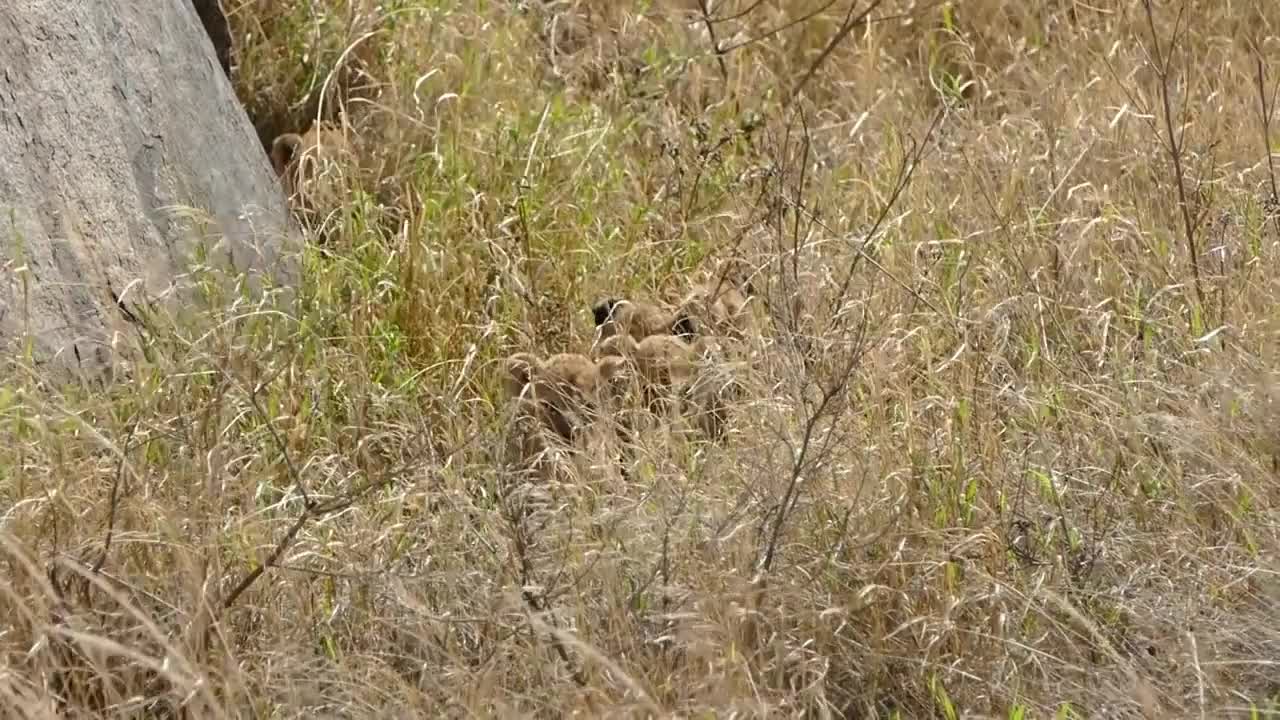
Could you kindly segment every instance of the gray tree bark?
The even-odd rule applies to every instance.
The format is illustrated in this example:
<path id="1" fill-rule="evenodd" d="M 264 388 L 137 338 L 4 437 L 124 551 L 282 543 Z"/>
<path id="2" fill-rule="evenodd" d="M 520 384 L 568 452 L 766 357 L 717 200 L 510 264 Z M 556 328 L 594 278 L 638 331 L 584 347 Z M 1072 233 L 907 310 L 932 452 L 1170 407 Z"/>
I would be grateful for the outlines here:
<path id="1" fill-rule="evenodd" d="M 29 337 L 37 364 L 50 370 L 77 370 L 97 374 L 113 365 L 113 342 L 135 336 L 128 307 L 143 292 L 149 298 L 183 296 L 169 291 L 192 258 L 193 226 L 175 207 L 196 208 L 210 221 L 206 229 L 224 242 L 218 253 L 239 270 L 289 284 L 296 280 L 297 266 L 289 260 L 296 237 L 280 186 L 219 61 L 215 49 L 190 0 L 3 0 L 0 4 L 0 355 L 18 351 Z"/>

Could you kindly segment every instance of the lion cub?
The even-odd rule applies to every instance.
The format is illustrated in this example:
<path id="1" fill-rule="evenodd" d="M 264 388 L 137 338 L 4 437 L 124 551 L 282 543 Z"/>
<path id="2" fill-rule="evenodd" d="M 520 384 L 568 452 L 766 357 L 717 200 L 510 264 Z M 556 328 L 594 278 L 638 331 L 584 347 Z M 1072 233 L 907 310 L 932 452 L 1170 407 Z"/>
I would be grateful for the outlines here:
<path id="1" fill-rule="evenodd" d="M 559 353 L 542 360 L 532 354 L 522 352 L 510 356 L 505 363 L 504 389 L 509 397 L 520 400 L 526 409 L 563 440 L 571 442 L 594 420 L 611 405 L 620 392 L 616 383 L 624 369 L 624 360 L 618 357 L 604 357 L 597 361 L 576 353 Z"/>
<path id="2" fill-rule="evenodd" d="M 601 341 L 620 334 L 628 335 L 638 342 L 654 336 L 664 335 L 675 336 L 690 342 L 696 337 L 708 335 L 732 335 L 740 338 L 749 332 L 750 316 L 748 304 L 752 293 L 750 283 L 729 279 L 713 278 L 709 281 L 695 285 L 672 309 L 642 301 L 614 298 L 601 301 L 591 308 Z"/>
<path id="3" fill-rule="evenodd" d="M 749 332 L 750 317 L 748 308 L 749 294 L 739 287 L 711 281 L 697 285 L 689 291 L 681 301 L 679 306 L 681 315 L 697 335 L 727 335 L 741 338 Z"/>
<path id="4" fill-rule="evenodd" d="M 699 334 L 730 336 L 742 339 L 753 332 L 750 302 L 755 294 L 750 280 L 751 266 L 744 260 L 737 258 L 727 260 L 718 272 L 709 272 L 701 282 L 694 284 L 682 299 L 679 305 L 681 313 L 693 323 Z"/>
<path id="5" fill-rule="evenodd" d="M 613 298 L 598 302 L 592 309 L 594 320 L 602 340 L 619 335 L 626 335 L 639 342 L 650 336 L 671 335 L 692 339 L 696 332 L 692 321 L 677 310 L 667 309 L 651 303 Z"/>
<path id="6" fill-rule="evenodd" d="M 567 446 L 576 452 L 582 450 L 582 441 L 589 431 L 602 429 L 599 421 L 611 415 L 622 392 L 626 367 L 623 358 L 609 357 L 596 360 L 574 353 L 559 353 L 542 360 L 531 353 L 515 353 L 505 360 L 503 382 L 505 395 L 516 403 L 515 426 L 506 446 L 507 461 L 545 480 L 550 478 L 555 464 L 547 453 L 555 446 Z M 611 429 L 624 443 L 630 436 L 624 426 L 616 423 Z"/>
<path id="7" fill-rule="evenodd" d="M 723 436 L 728 417 L 728 406 L 736 386 L 721 365 L 718 345 L 708 338 L 700 337 L 690 342 L 673 335 L 654 334 L 638 342 L 631 336 L 619 334 L 606 339 L 597 346 L 596 352 L 604 358 L 618 358 L 633 365 L 644 403 L 654 415 L 689 414 L 697 427 L 710 439 L 718 439 Z"/>
<path id="8" fill-rule="evenodd" d="M 305 134 L 285 133 L 277 136 L 271 146 L 270 157 L 275 172 L 282 180 L 287 195 L 296 199 L 305 206 L 313 204 L 322 198 L 314 197 L 322 193 L 317 184 L 332 164 L 350 158 L 353 154 L 352 146 L 340 127 L 329 123 L 316 123 Z"/>

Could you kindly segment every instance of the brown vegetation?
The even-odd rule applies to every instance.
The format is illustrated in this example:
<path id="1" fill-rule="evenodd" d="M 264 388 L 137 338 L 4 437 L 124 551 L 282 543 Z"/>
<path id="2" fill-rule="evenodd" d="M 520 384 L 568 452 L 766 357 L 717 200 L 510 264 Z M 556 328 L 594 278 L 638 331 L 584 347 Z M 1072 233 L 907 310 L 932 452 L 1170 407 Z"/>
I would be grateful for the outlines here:
<path id="1" fill-rule="evenodd" d="M 232 1 L 241 92 L 249 110 L 305 128 L 322 95 L 344 106 L 364 146 L 383 154 L 361 172 L 341 173 L 327 256 L 310 250 L 298 302 L 255 305 L 214 291 L 186 315 L 149 317 L 132 386 L 107 392 L 49 387 L 17 361 L 0 390 L 1 611 L 2 700 L 24 717 L 121 715 L 296 716 L 1043 718 L 1265 717 L 1277 712 L 1280 592 L 1280 367 L 1277 360 L 1280 224 L 1273 166 L 1280 3 L 996 0 L 779 3 L 397 3 Z M 544 476 L 510 478 L 503 445 L 548 357 L 588 347 L 613 312 L 720 276 L 712 268 L 746 257 L 754 271 L 726 283 L 736 295 L 699 311 L 735 388 L 719 443 L 678 434 L 673 421 L 641 425 L 621 443 L 583 438 Z M 629 337 L 678 348 L 680 301 L 661 301 Z M 337 76 L 351 67 L 367 89 L 343 95 Z M 631 302 L 595 311 L 602 287 Z M 715 320 L 742 317 L 751 323 L 739 337 Z"/>

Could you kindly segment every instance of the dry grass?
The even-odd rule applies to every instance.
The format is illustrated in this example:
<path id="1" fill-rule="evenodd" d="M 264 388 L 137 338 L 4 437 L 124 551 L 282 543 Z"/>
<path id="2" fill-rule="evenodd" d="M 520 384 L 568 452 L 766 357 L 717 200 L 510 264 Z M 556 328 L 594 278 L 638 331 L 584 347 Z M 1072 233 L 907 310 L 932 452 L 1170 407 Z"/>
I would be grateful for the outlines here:
<path id="1" fill-rule="evenodd" d="M 230 0 L 239 51 L 238 92 L 266 136 L 344 106 L 363 160 L 343 175 L 348 201 L 324 217 L 296 305 L 229 291 L 212 264 L 192 271 L 203 305 L 153 313 L 129 378 L 116 388 L 47 387 L 14 360 L 0 393 L 1 702 L 13 717 L 423 717 L 494 716 L 970 718 L 1261 717 L 1280 713 L 1280 545 L 1279 208 L 1266 150 L 1280 143 L 1280 119 L 1266 136 L 1255 74 L 1260 59 L 1268 97 L 1280 79 L 1280 5 L 1269 0 L 1156 2 L 1150 24 L 1141 2 L 886 0 L 833 45 L 850 11 L 844 0 L 787 27 L 823 4 L 723 1 L 710 6 L 718 57 L 698 3 L 502 2 Z M 518 485 L 499 461 L 511 420 L 500 400 L 500 357 L 586 349 L 594 300 L 616 293 L 677 297 L 693 276 L 735 256 L 754 264 L 758 326 L 738 374 L 746 390 L 725 443 L 705 446 L 659 428 L 640 435 L 632 477 L 618 477 L 602 441 L 583 457 L 561 457 L 547 483 Z"/>

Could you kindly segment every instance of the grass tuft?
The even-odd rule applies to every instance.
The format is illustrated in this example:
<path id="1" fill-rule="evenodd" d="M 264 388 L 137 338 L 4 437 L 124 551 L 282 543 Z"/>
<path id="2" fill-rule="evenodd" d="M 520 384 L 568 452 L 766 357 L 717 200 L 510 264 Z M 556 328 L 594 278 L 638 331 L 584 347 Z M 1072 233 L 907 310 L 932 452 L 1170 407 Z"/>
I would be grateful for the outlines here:
<path id="1" fill-rule="evenodd" d="M 16 717 L 589 716 L 793 716 L 903 718 L 1266 717 L 1280 715 L 1278 364 L 1277 206 L 1273 162 L 1280 5 L 1185 2 L 839 2 L 806 8 L 751 2 L 498 2 L 229 0 L 237 47 L 236 89 L 263 140 L 345 114 L 359 159 L 333 176 L 338 200 L 303 218 L 309 240 L 298 294 L 252 293 L 209 260 L 191 269 L 192 302 L 144 314 L 141 346 L 115 387 L 53 386 L 14 356 L 0 386 L 0 584 L 0 699 Z M 755 333 L 735 346 L 733 372 L 742 392 L 719 444 L 658 421 L 636 436 L 625 479 L 606 433 L 578 453 L 553 453 L 541 481 L 520 478 L 505 461 L 515 422 L 501 392 L 501 360 L 514 352 L 585 352 L 594 333 L 590 306 L 605 296 L 674 299 L 735 260 L 750 268 Z"/>

